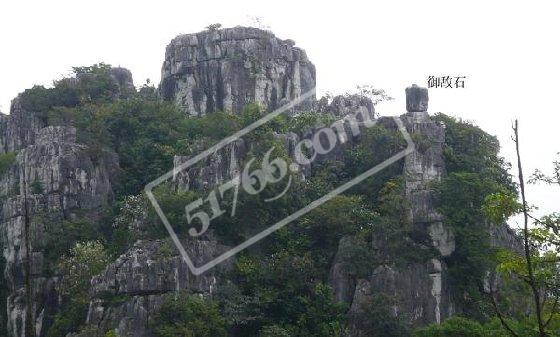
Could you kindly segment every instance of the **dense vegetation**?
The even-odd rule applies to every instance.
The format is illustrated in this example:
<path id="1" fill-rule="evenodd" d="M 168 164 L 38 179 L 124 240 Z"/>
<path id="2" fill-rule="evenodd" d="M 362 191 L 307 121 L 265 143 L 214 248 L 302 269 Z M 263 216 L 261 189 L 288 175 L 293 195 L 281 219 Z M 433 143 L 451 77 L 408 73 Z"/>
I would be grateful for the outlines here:
<path id="1" fill-rule="evenodd" d="M 201 336 L 342 336 L 349 330 L 346 305 L 337 302 L 328 283 L 328 274 L 341 238 L 353 238 L 354 250 L 344 257 L 348 274 L 356 278 L 365 277 L 378 265 L 395 265 L 426 261 L 438 253 L 424 246 L 409 222 L 401 161 L 299 219 L 292 225 L 279 230 L 262 244 L 242 253 L 235 260 L 233 268 L 224 278 L 230 280 L 213 299 L 184 294 L 167 298 L 160 312 L 149 324 L 158 337 Z M 106 150 L 118 154 L 121 171 L 116 192 L 115 206 L 103 210 L 101 220 L 84 218 L 52 222 L 52 237 L 47 238 L 49 267 L 64 273 L 63 294 L 67 299 L 65 309 L 54 318 L 48 336 L 62 336 L 81 327 L 84 322 L 89 290 L 89 278 L 102 270 L 106 263 L 120 254 L 138 237 L 163 238 L 167 235 L 153 210 L 146 211 L 146 200 L 142 193 L 144 185 L 172 168 L 174 155 L 191 155 L 258 119 L 265 112 L 256 105 L 249 105 L 239 117 L 220 112 L 197 118 L 187 118 L 172 104 L 158 100 L 153 87 L 145 86 L 138 92 L 124 92 L 111 78 L 110 67 L 102 64 L 74 69 L 78 80 L 66 79 L 56 82 L 52 88 L 35 87 L 22 94 L 22 106 L 39 114 L 47 125 L 72 125 L 78 129 L 79 141 L 88 144 L 92 155 L 99 158 Z M 389 311 L 391 299 L 380 297 L 358 317 L 359 327 L 377 336 L 507 336 L 488 308 L 488 302 L 479 291 L 486 271 L 498 265 L 498 251 L 491 249 L 487 230 L 488 216 L 483 210 L 491 196 L 498 193 L 517 194 L 507 166 L 498 155 L 499 146 L 496 140 L 475 126 L 443 115 L 434 118 L 446 125 L 445 157 L 448 174 L 442 183 L 435 187 L 439 192 L 440 209 L 454 229 L 457 237 L 457 251 L 447 260 L 457 291 L 456 295 L 469 309 L 463 314 L 473 319 L 453 318 L 440 326 L 433 326 L 413 332 Z M 347 147 L 334 159 L 319 161 L 308 180 L 294 179 L 292 192 L 269 205 L 248 194 L 240 194 L 236 217 L 223 216 L 213 227 L 212 235 L 229 244 L 238 243 L 276 219 L 304 206 L 343 182 L 382 161 L 405 145 L 394 125 L 387 121 L 367 130 L 356 144 Z M 277 118 L 247 139 L 252 144 L 248 157 L 261 161 L 267 150 L 274 145 L 274 154 L 289 160 L 284 143 L 277 140 L 274 135 L 289 130 L 303 132 L 315 126 L 331 122 L 333 117 L 312 113 L 302 113 L 293 117 Z M 184 204 L 198 197 L 198 191 L 181 192 L 164 186 L 154 192 L 180 236 L 184 222 Z M 145 231 L 141 234 L 129 228 L 128 223 L 140 215 L 145 216 Z M 13 153 L 0 156 L 0 173 L 13 163 Z M 278 195 L 282 188 L 267 185 L 263 193 L 271 196 Z"/>
<path id="2" fill-rule="evenodd" d="M 221 316 L 217 303 L 199 296 L 182 293 L 177 296 L 168 295 L 158 314 L 152 318 L 151 324 L 153 329 L 157 336 L 166 337 L 227 337 L 225 319 Z"/>
<path id="3" fill-rule="evenodd" d="M 497 249 L 490 247 L 489 222 L 483 211 L 483 207 L 488 197 L 496 193 L 506 193 L 516 195 L 517 191 L 508 172 L 509 167 L 499 155 L 499 144 L 496 138 L 489 135 L 474 125 L 441 114 L 434 117 L 436 121 L 444 123 L 446 127 L 446 135 L 444 151 L 447 175 L 438 188 L 440 209 L 446 218 L 446 222 L 452 226 L 456 235 L 456 250 L 447 261 L 457 292 L 457 298 L 470 308 L 468 316 L 482 318 L 492 314 L 486 307 L 487 303 L 481 296 L 480 290 L 486 271 L 494 269 L 497 263 Z"/>

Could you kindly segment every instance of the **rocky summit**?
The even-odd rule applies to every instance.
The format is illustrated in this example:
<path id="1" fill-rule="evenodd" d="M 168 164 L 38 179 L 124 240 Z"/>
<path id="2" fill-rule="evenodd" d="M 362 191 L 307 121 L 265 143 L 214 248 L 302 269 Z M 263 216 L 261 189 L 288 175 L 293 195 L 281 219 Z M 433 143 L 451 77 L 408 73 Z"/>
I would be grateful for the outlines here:
<path id="1" fill-rule="evenodd" d="M 453 315 L 484 315 L 471 291 L 488 280 L 489 269 L 474 270 L 469 261 L 482 258 L 477 249 L 501 248 L 520 253 L 520 242 L 508 225 L 490 222 L 479 214 L 479 195 L 469 201 L 471 216 L 456 220 L 452 198 L 441 198 L 450 191 L 456 173 L 500 172 L 495 184 L 507 179 L 506 168 L 480 161 L 482 168 L 460 165 L 464 149 L 480 146 L 478 139 L 492 138 L 479 129 L 444 115 L 428 114 L 428 90 L 414 85 L 406 89 L 406 111 L 398 117 L 416 144 L 408 156 L 328 204 L 261 245 L 231 258 L 203 274 L 194 276 L 170 239 L 143 193 L 144 185 L 172 168 L 176 169 L 167 189 L 156 190 L 171 218 L 182 222 L 185 201 L 236 176 L 260 143 L 284 144 L 286 157 L 296 158 L 295 144 L 309 136 L 318 123 L 362 113 L 376 120 L 372 133 L 354 137 L 334 153 L 300 169 L 301 191 L 290 202 L 311 202 L 312 188 L 324 193 L 357 172 L 378 164 L 385 149 L 398 149 L 404 143 L 392 118 L 376 116 L 372 98 L 354 93 L 316 100 L 314 94 L 300 105 L 291 118 L 299 123 L 306 118 L 315 121 L 291 132 L 279 127 L 261 138 L 239 139 L 186 172 L 178 168 L 195 154 L 224 137 L 253 114 L 269 112 L 314 89 L 316 80 L 315 69 L 304 50 L 268 31 L 247 27 L 234 27 L 178 36 L 167 46 L 159 88 L 135 89 L 130 71 L 105 65 L 75 68 L 76 76 L 56 82 L 53 88 L 34 87 L 14 98 L 9 115 L 0 115 L 0 231 L 4 273 L 0 280 L 1 334 L 11 337 L 115 336 L 126 337 L 180 336 L 165 333 L 166 329 L 198 329 L 180 317 L 201 309 L 200 303 L 209 303 L 201 321 L 212 326 L 212 336 L 389 336 L 384 328 L 404 336 L 413 329 L 442 322 Z M 242 199 L 241 219 L 194 240 L 180 233 L 180 241 L 197 264 L 219 256 L 252 233 L 252 225 L 293 206 L 285 201 L 273 212 Z M 195 306 L 184 309 L 172 301 L 185 292 Z M 464 239 L 465 220 L 477 242 L 475 246 Z M 162 326 L 171 312 L 180 312 L 170 326 Z M 455 133 L 470 131 L 468 147 Z M 488 155 L 497 157 L 497 148 L 490 147 Z M 211 336 L 198 331 L 192 336 Z"/>
<path id="2" fill-rule="evenodd" d="M 175 101 L 187 114 L 197 116 L 218 110 L 239 114 L 248 103 L 257 102 L 272 110 L 315 88 L 315 67 L 307 58 L 305 51 L 295 46 L 293 41 L 278 39 L 270 32 L 248 27 L 237 27 L 217 30 L 210 30 L 195 34 L 181 35 L 172 40 L 166 49 L 160 85 L 160 94 L 163 99 Z"/>

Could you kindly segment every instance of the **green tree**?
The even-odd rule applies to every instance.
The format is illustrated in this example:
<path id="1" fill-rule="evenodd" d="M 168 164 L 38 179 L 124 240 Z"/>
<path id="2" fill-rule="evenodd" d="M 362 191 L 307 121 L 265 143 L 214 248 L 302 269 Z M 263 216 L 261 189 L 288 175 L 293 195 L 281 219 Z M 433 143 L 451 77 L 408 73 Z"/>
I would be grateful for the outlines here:
<path id="1" fill-rule="evenodd" d="M 392 306 L 395 299 L 383 294 L 377 294 L 372 300 L 365 304 L 363 304 L 360 311 L 353 313 L 351 318 L 354 323 L 356 328 L 361 331 L 363 336 L 368 337 L 382 336 L 387 337 L 403 337 L 410 336 L 410 332 L 408 327 L 402 319 L 403 318 L 395 317 Z"/>
<path id="2" fill-rule="evenodd" d="M 560 299 L 560 270 L 557 265 L 560 260 L 560 219 L 556 213 L 539 218 L 532 216 L 532 209 L 527 200 L 525 186 L 526 182 L 523 171 L 520 149 L 520 136 L 518 122 L 516 121 L 513 128 L 517 157 L 518 176 L 520 189 L 521 205 L 511 195 L 499 194 L 488 199 L 484 208 L 486 213 L 497 219 L 505 219 L 515 212 L 521 211 L 523 218 L 523 226 L 521 231 L 523 242 L 523 254 L 521 255 L 510 252 L 502 252 L 498 270 L 502 278 L 522 282 L 528 288 L 533 300 L 532 311 L 534 330 L 538 332 L 538 336 L 543 337 L 555 335 L 559 332 L 556 327 L 559 312 L 558 303 Z M 517 330 L 508 321 L 507 314 L 502 311 L 499 304 L 499 289 L 492 288 L 487 290 L 492 301 L 495 312 L 503 326 L 514 336 L 524 336 Z M 530 182 L 542 182 L 553 185 L 560 185 L 559 174 L 559 164 L 557 160 L 554 164 L 554 172 L 552 176 L 547 176 L 538 170 L 531 178 Z"/>
<path id="3" fill-rule="evenodd" d="M 185 293 L 180 293 L 176 298 L 172 295 L 167 296 L 161 308 L 151 321 L 152 329 L 157 337 L 218 337 L 227 335 L 225 328 L 225 321 L 219 312 L 217 304 L 198 295 L 189 295 Z"/>
<path id="4" fill-rule="evenodd" d="M 507 337 L 510 335 L 501 326 L 493 324 L 483 325 L 475 321 L 466 318 L 455 316 L 448 319 L 441 324 L 433 324 L 429 326 L 415 330 L 413 334 L 414 337 Z"/>
<path id="5" fill-rule="evenodd" d="M 499 145 L 498 140 L 471 123 L 441 114 L 434 116 L 435 121 L 444 124 L 446 128 L 443 150 L 447 174 L 439 185 L 435 186 L 438 193 L 439 210 L 445 217 L 448 224 L 452 226 L 456 241 L 456 248 L 452 255 L 445 259 L 454 285 L 456 299 L 467 309 L 465 313 L 471 317 L 481 318 L 491 314 L 488 301 L 481 291 L 488 270 L 493 270 L 497 264 L 496 249 L 492 247 L 487 225 L 496 218 L 490 219 L 488 210 L 483 207 L 491 200 L 495 203 L 499 203 L 495 196 L 499 193 L 509 195 L 517 195 L 517 189 L 509 172 L 510 166 L 499 154 Z M 497 226 L 506 225 L 497 222 Z"/>
<path id="6" fill-rule="evenodd" d="M 61 293 L 66 297 L 66 302 L 63 308 L 55 317 L 52 325 L 47 332 L 47 337 L 53 337 L 64 336 L 70 332 L 77 331 L 82 324 L 85 323 L 89 301 L 88 293 L 90 288 L 90 281 L 93 276 L 99 274 L 105 267 L 108 261 L 108 257 L 102 244 L 98 241 L 88 241 L 76 243 L 69 253 L 61 258 L 59 267 L 63 275 L 61 287 Z"/>
<path id="7" fill-rule="evenodd" d="M 102 243 L 98 241 L 77 242 L 67 255 L 63 256 L 60 262 L 60 268 L 64 276 L 62 283 L 62 294 L 70 295 L 74 298 L 78 297 L 87 299 L 87 296 L 90 285 L 89 281 L 91 277 L 98 274 L 104 269 L 108 262 L 108 256 Z"/>
<path id="8" fill-rule="evenodd" d="M 280 326 L 276 325 L 269 325 L 271 326 L 266 326 L 262 328 L 259 334 L 259 337 L 291 337 L 291 336 L 288 330 Z"/>

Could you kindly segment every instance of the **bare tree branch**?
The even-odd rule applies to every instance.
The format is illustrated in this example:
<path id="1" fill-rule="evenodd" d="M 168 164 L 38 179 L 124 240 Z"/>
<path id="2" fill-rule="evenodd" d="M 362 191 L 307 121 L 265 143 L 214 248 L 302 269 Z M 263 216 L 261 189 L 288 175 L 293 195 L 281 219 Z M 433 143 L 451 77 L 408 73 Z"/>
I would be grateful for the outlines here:
<path id="1" fill-rule="evenodd" d="M 554 316 L 554 314 L 557 308 L 559 300 L 559 296 L 557 295 L 555 295 L 553 306 L 552 306 L 550 314 L 548 318 L 544 324 L 544 327 L 547 327 L 551 321 Z"/>
<path id="2" fill-rule="evenodd" d="M 490 299 L 495 312 L 503 327 L 514 337 L 522 337 L 516 333 L 510 326 L 507 322 L 500 310 L 496 299 L 494 295 L 495 292 L 491 289 L 492 287 L 490 286 L 490 291 L 488 292 L 483 292 L 488 295 Z"/>
<path id="3" fill-rule="evenodd" d="M 535 304 L 536 315 L 540 337 L 547 337 L 542 319 L 541 302 L 540 294 L 537 283 L 535 279 L 529 241 L 529 232 L 528 228 L 529 220 L 529 214 L 527 200 L 526 201 L 525 185 L 522 167 L 520 151 L 520 142 L 518 121 L 516 120 L 513 128 L 514 134 L 514 140 L 516 148 L 518 171 L 518 175 L 520 186 L 520 190 L 522 201 L 522 207 L 524 218 L 524 222 L 523 233 L 525 257 L 526 261 L 530 288 L 531 288 Z"/>

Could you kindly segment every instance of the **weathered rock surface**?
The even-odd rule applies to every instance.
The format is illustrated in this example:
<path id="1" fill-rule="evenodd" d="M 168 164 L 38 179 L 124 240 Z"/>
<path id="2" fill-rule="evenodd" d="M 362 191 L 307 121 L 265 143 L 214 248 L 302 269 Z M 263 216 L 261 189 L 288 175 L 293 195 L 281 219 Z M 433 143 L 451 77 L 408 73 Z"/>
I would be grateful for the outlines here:
<path id="1" fill-rule="evenodd" d="M 350 251 L 355 244 L 353 237 L 345 237 L 340 240 L 337 253 L 334 259 L 329 276 L 329 283 L 333 289 L 337 301 L 351 304 L 353 301 L 356 288 L 356 277 L 348 271 L 344 257 L 345 252 Z"/>
<path id="2" fill-rule="evenodd" d="M 450 317 L 454 312 L 453 304 L 450 293 L 449 283 L 446 277 L 444 266 L 437 260 L 433 259 L 423 264 L 419 263 L 409 265 L 405 267 L 395 268 L 384 266 L 380 266 L 375 269 L 369 279 L 362 279 L 358 280 L 349 312 L 351 333 L 352 336 L 370 336 L 359 329 L 361 322 L 357 321 L 364 310 L 369 305 L 376 303 L 376 296 L 385 295 L 393 301 L 391 308 L 394 315 L 411 326 L 421 326 L 441 321 L 445 317 Z"/>
<path id="3" fill-rule="evenodd" d="M 21 103 L 21 99 L 18 95 L 12 102 L 10 111 L 10 115 L 6 115 L 0 114 L 0 153 L 12 152 L 17 151 L 34 142 L 35 137 L 39 130 L 45 126 L 45 123 L 38 117 L 36 113 L 24 110 Z"/>
<path id="4" fill-rule="evenodd" d="M 446 267 L 442 260 L 435 258 L 422 263 L 411 263 L 401 266 L 371 265 L 371 276 L 367 278 L 354 279 L 349 275 L 345 275 L 343 265 L 336 260 L 331 270 L 330 279 L 334 289 L 336 298 L 350 304 L 349 319 L 352 336 L 361 336 L 365 332 L 360 330 L 360 314 L 367 303 L 371 303 L 375 296 L 383 294 L 394 300 L 392 309 L 394 314 L 412 326 L 417 326 L 440 321 L 453 314 L 454 309 L 446 274 Z M 432 121 L 426 112 L 417 107 L 423 103 L 415 102 L 412 112 L 402 117 L 409 133 L 417 139 L 423 139 L 422 144 L 428 144 L 422 147 L 417 143 L 414 151 L 405 158 L 403 170 L 405 181 L 405 192 L 410 205 L 410 222 L 415 230 L 430 240 L 419 243 L 434 248 L 443 256 L 448 256 L 455 250 L 455 240 L 451 229 L 444 224 L 442 215 L 437 212 L 434 200 L 434 192 L 430 184 L 441 180 L 445 171 L 442 150 L 444 139 L 444 129 Z M 407 88 L 407 107 L 409 101 L 417 101 L 417 97 L 408 97 L 423 92 L 422 88 Z M 346 238 L 340 241 L 338 255 L 343 255 L 351 242 Z M 427 90 L 426 96 L 421 98 L 427 102 Z"/>
<path id="5" fill-rule="evenodd" d="M 434 197 L 433 182 L 440 182 L 445 172 L 443 153 L 443 144 L 445 139 L 444 128 L 431 120 L 427 112 L 413 112 L 404 116 L 409 133 L 416 138 L 415 151 L 406 157 L 404 166 L 405 186 L 405 192 L 411 205 L 410 216 L 413 226 L 428 233 L 432 241 L 433 246 L 438 249 L 442 256 L 448 256 L 455 250 L 455 243 L 453 234 L 448 226 L 443 223 L 443 216 L 436 209 Z M 425 89 L 424 88 L 412 87 L 407 89 L 407 97 Z"/>
<path id="6" fill-rule="evenodd" d="M 2 253 L 6 261 L 4 278 L 8 288 L 7 309 L 7 326 L 9 337 L 25 336 L 27 312 L 30 313 L 36 336 L 44 336 L 60 306 L 62 300 L 57 290 L 59 279 L 57 275 L 45 274 L 45 270 L 52 269 L 46 256 L 48 244 L 57 239 L 53 233 L 60 231 L 62 221 L 86 216 L 94 221 L 99 217 L 98 210 L 112 201 L 114 183 L 117 176 L 118 160 L 115 154 L 103 151 L 93 154 L 86 145 L 77 143 L 76 130 L 71 127 L 47 126 L 43 113 L 25 110 L 21 94 L 12 101 L 10 115 L 0 115 L 0 154 L 12 152 L 16 155 L 14 161 L 0 176 L 0 194 L 2 201 L 0 212 L 0 229 Z M 111 68 L 111 76 L 117 85 L 119 97 L 135 91 L 130 71 L 123 68 Z M 28 266 L 31 307 L 27 306 L 26 278 Z M 75 78 L 66 79 L 69 85 L 78 84 L 84 73 Z M 26 226 L 29 239 L 26 243 Z"/>
<path id="7" fill-rule="evenodd" d="M 493 224 L 487 224 L 488 231 L 490 235 L 491 243 L 494 247 L 499 247 L 507 249 L 516 252 L 521 255 L 524 251 L 523 243 L 521 239 L 513 229 L 506 224 L 497 225 Z"/>
<path id="8" fill-rule="evenodd" d="M 303 50 L 296 47 L 288 40 L 284 41 L 277 38 L 270 32 L 254 28 L 236 27 L 178 36 L 168 45 L 162 71 L 162 78 L 160 86 L 160 94 L 163 99 L 176 101 L 187 115 L 201 115 L 219 110 L 239 114 L 247 103 L 258 102 L 268 109 L 272 110 L 314 88 L 315 84 L 315 69 Z"/>
<path id="9" fill-rule="evenodd" d="M 413 85 L 410 87 L 406 88 L 406 106 L 407 112 L 426 112 L 428 109 L 428 103 L 429 99 L 428 94 L 428 89 L 426 88 L 418 87 L 417 85 Z"/>
<path id="10" fill-rule="evenodd" d="M 206 189 L 217 185 L 239 174 L 242 162 L 248 150 L 246 142 L 242 139 L 238 139 L 219 150 L 209 154 L 209 155 L 193 165 L 187 166 L 187 161 L 194 156 L 175 156 L 174 159 L 174 169 L 173 181 L 175 185 L 179 190 Z M 202 143 L 201 146 L 194 149 L 193 155 L 195 155 L 205 150 L 211 145 Z"/>
<path id="11" fill-rule="evenodd" d="M 139 241 L 129 250 L 108 266 L 103 273 L 92 279 L 92 299 L 88 313 L 87 324 L 99 331 L 117 330 L 118 336 L 125 337 L 145 337 L 152 336 L 148 324 L 151 317 L 160 307 L 166 294 L 182 291 L 201 294 L 205 296 L 212 296 L 217 289 L 219 281 L 218 275 L 231 267 L 233 260 L 229 259 L 215 268 L 199 276 L 194 276 L 189 270 L 187 265 L 179 255 L 177 250 L 170 240 L 157 240 L 155 241 Z M 187 253 L 194 258 L 195 265 L 199 265 L 210 260 L 229 248 L 210 241 L 190 241 L 184 243 Z"/>
<path id="12" fill-rule="evenodd" d="M 78 212 L 96 218 L 96 209 L 112 200 L 112 180 L 115 179 L 119 161 L 113 154 L 102 152 L 95 160 L 87 150 L 87 146 L 76 143 L 76 129 L 68 127 L 42 127 L 40 120 L 31 112 L 22 110 L 19 99 L 15 99 L 12 105 L 12 113 L 8 116 L 3 117 L 3 132 L 0 136 L 3 151 L 13 151 L 17 153 L 15 161 L 0 178 L 0 195 L 4 196 L 0 212 L 0 232 L 2 240 L 3 254 L 6 261 L 4 277 L 8 286 L 7 311 L 8 318 L 7 327 L 10 336 L 17 337 L 25 335 L 27 310 L 25 285 L 26 265 L 29 260 L 31 296 L 32 302 L 31 315 L 36 336 L 43 336 L 62 302 L 57 292 L 58 277 L 44 275 L 47 264 L 45 249 L 52 239 L 48 235 L 66 219 L 72 219 Z M 29 227 L 29 243 L 25 244 L 26 208 Z"/>
<path id="13" fill-rule="evenodd" d="M 112 67 L 110 70 L 110 75 L 117 85 L 121 96 L 126 96 L 131 93 L 135 93 L 136 89 L 134 85 L 133 78 L 131 71 L 125 68 L 119 67 Z"/>
<path id="14" fill-rule="evenodd" d="M 317 101 L 316 108 L 317 112 L 330 113 L 338 117 L 343 117 L 352 114 L 356 115 L 359 114 L 365 114 L 373 119 L 375 118 L 375 108 L 371 99 L 362 95 L 355 94 L 351 95 L 340 95 L 333 97 L 331 101 L 324 97 Z"/>

